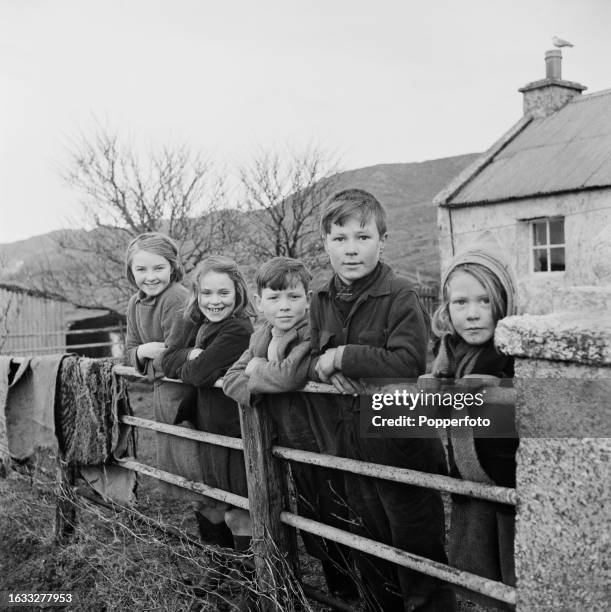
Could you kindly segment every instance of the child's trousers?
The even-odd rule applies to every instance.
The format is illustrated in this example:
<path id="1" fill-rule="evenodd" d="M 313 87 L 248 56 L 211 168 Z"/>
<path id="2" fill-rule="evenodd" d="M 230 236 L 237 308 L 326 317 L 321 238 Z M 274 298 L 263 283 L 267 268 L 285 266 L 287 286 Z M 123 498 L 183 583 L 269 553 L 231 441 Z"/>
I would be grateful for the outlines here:
<path id="1" fill-rule="evenodd" d="M 448 563 L 444 548 L 445 532 L 444 510 L 440 493 L 435 490 L 345 473 L 345 487 L 349 509 L 354 520 L 352 530 L 358 534 L 438 562 Z M 347 399 L 338 432 L 340 442 L 339 455 L 365 461 L 438 474 L 447 474 L 445 454 L 440 439 L 406 438 L 364 438 L 360 436 L 359 425 L 360 416 L 357 402 Z M 357 554 L 357 562 L 365 589 L 376 603 L 368 602 L 370 609 L 401 610 L 410 597 L 421 597 L 427 600 L 426 610 L 452 611 L 454 607 L 452 591 L 436 579 L 410 569 L 392 564 L 366 554 Z"/>

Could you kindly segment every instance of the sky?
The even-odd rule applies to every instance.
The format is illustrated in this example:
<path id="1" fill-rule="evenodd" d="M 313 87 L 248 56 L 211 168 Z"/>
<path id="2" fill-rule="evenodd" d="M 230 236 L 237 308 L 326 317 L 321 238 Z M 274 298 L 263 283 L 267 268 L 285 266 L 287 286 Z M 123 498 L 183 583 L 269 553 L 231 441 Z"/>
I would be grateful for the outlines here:
<path id="1" fill-rule="evenodd" d="M 553 34 L 573 42 L 575 47 L 563 50 L 563 78 L 587 85 L 587 93 L 611 88 L 608 65 L 611 54 L 611 0 L 309 0 L 235 0 L 228 2 L 185 0 L 0 0 L 0 243 L 12 242 L 60 228 L 79 226 L 80 195 L 61 178 L 75 136 L 92 134 L 101 123 L 143 148 L 184 145 L 230 170 L 248 161 L 257 150 L 289 147 L 298 150 L 315 144 L 339 157 L 344 170 L 384 163 L 415 162 L 485 150 L 522 116 L 520 86 L 544 77 L 544 52 L 552 47 Z"/>

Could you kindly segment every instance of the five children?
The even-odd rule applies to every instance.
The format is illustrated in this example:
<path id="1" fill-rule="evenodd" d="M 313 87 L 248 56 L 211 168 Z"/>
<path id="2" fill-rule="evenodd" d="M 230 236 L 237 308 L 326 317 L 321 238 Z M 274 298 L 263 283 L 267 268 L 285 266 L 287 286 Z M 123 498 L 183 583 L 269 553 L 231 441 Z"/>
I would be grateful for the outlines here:
<path id="1" fill-rule="evenodd" d="M 333 273 L 330 282 L 310 296 L 310 274 L 301 261 L 278 257 L 264 264 L 257 274 L 255 303 L 264 321 L 253 333 L 246 283 L 232 260 L 219 256 L 206 258 L 195 271 L 191 295 L 179 284 L 182 274 L 176 250 L 159 248 L 165 237 L 150 234 L 137 237 L 127 252 L 128 273 L 140 290 L 128 307 L 128 361 L 141 371 L 151 368 L 157 381 L 162 375 L 183 380 L 197 389 L 197 402 L 194 411 L 180 396 L 165 398 L 159 390 L 165 385 L 156 381 L 156 418 L 168 423 L 187 418 L 197 429 L 237 437 L 241 435 L 237 406 L 263 405 L 276 423 L 278 445 L 437 474 L 447 473 L 446 453 L 439 438 L 361 438 L 359 396 L 364 384 L 379 378 L 416 378 L 425 372 L 429 330 L 428 317 L 413 286 L 380 260 L 387 237 L 386 212 L 369 192 L 352 188 L 332 196 L 322 213 L 321 230 Z M 292 462 L 299 514 L 446 564 L 444 513 L 439 491 Z M 438 377 L 459 377 L 473 373 L 512 376 L 512 363 L 495 352 L 492 339 L 497 320 L 513 311 L 514 289 L 507 266 L 483 250 L 454 262 L 443 278 L 444 304 L 434 319 L 434 331 L 442 337 L 433 372 Z M 304 535 L 307 551 L 321 559 L 329 591 L 349 601 L 361 595 L 370 610 L 454 610 L 454 593 L 435 578 L 364 554 L 354 554 L 330 541 Z M 475 449 L 481 473 L 469 472 L 462 462 L 463 448 L 449 455 L 454 475 L 509 486 L 515 483 L 515 441 L 476 440 Z M 196 509 L 202 540 L 225 546 L 248 547 L 251 532 L 248 513 L 204 498 Z M 203 483 L 246 496 L 246 481 L 242 453 L 217 446 L 200 444 L 196 460 Z M 310 379 L 331 383 L 341 394 L 297 393 Z M 511 583 L 512 569 L 506 566 L 504 553 L 500 553 L 501 574 L 495 577 Z M 460 567 L 460 547 L 449 543 L 452 556 Z M 459 512 L 451 530 L 461 531 Z M 223 392 L 212 385 L 223 376 Z M 504 530 L 509 524 L 498 521 L 498 533 Z M 354 563 L 361 579 L 354 582 Z"/>

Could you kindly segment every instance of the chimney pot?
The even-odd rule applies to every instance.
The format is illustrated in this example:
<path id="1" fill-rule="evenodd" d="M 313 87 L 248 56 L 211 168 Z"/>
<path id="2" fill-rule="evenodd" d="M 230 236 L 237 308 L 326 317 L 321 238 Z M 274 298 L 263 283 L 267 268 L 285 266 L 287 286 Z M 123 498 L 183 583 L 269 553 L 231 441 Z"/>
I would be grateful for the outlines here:
<path id="1" fill-rule="evenodd" d="M 545 52 L 546 72 L 546 78 L 548 79 L 561 80 L 561 75 L 562 53 L 560 49 L 550 50 Z"/>
<path id="2" fill-rule="evenodd" d="M 545 52 L 546 78 L 541 80 L 529 83 L 518 90 L 523 93 L 523 110 L 525 115 L 530 115 L 537 118 L 542 118 L 556 112 L 587 88 L 579 83 L 563 80 L 561 76 L 561 68 L 562 54 L 559 48 Z"/>

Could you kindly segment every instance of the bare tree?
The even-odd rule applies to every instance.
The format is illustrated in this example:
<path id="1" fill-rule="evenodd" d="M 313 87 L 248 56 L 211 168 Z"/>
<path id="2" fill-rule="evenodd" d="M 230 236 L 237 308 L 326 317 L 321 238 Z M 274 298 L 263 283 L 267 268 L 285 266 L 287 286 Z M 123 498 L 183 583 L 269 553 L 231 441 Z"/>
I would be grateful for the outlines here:
<path id="1" fill-rule="evenodd" d="M 125 249 L 131 239 L 142 232 L 163 231 L 179 242 L 188 271 L 205 255 L 222 251 L 233 240 L 234 212 L 227 209 L 223 177 L 216 175 L 209 161 L 183 147 L 165 147 L 140 156 L 134 146 L 121 142 L 117 135 L 99 126 L 93 137 L 82 135 L 69 146 L 70 159 L 63 173 L 65 179 L 82 197 L 83 214 L 79 221 L 80 226 L 87 226 L 89 230 L 70 230 L 59 233 L 57 241 L 61 254 L 50 257 L 38 274 L 34 273 L 40 288 L 65 295 L 69 299 L 85 304 L 115 306 L 124 304 L 133 291 L 125 277 L 123 266 Z"/>
<path id="2" fill-rule="evenodd" d="M 239 170 L 240 182 L 245 194 L 240 208 L 248 213 L 243 220 L 249 230 L 243 233 L 251 255 L 260 260 L 276 256 L 285 256 L 305 259 L 311 265 L 317 266 L 321 251 L 318 229 L 318 225 L 321 206 L 333 190 L 339 163 L 335 158 L 318 147 L 312 147 L 300 153 L 272 151 L 263 151 Z"/>

